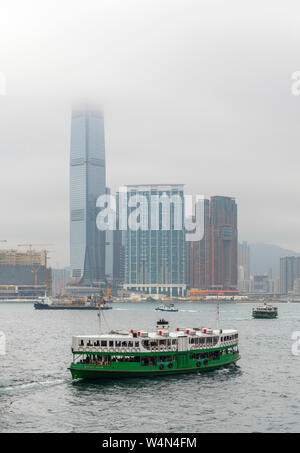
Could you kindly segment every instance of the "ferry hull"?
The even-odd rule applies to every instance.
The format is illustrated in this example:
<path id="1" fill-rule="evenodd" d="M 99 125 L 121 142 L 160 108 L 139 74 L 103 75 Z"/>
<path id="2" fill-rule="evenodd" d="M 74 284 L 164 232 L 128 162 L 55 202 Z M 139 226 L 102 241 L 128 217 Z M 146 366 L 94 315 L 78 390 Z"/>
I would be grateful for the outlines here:
<path id="1" fill-rule="evenodd" d="M 153 370 L 124 370 L 100 369 L 95 366 L 80 366 L 73 364 L 71 365 L 70 369 L 73 379 L 93 380 L 110 379 L 137 378 L 172 376 L 172 375 L 189 374 L 211 371 L 216 369 L 228 367 L 233 365 L 240 359 L 240 355 L 237 354 L 229 360 L 224 361 L 220 361 L 199 367 L 176 368 L 160 370 L 159 369 Z"/>
<path id="2" fill-rule="evenodd" d="M 39 303 L 35 303 L 37 304 L 34 304 L 34 308 L 38 310 L 99 310 L 99 307 L 95 306 L 91 306 L 69 305 L 51 305 Z M 102 308 L 101 306 L 101 310 L 107 310 L 112 309 L 112 307 L 108 307 Z"/>
<path id="3" fill-rule="evenodd" d="M 253 313 L 253 318 L 256 319 L 274 319 L 278 317 L 278 313 L 277 312 L 274 312 L 270 313 Z"/>

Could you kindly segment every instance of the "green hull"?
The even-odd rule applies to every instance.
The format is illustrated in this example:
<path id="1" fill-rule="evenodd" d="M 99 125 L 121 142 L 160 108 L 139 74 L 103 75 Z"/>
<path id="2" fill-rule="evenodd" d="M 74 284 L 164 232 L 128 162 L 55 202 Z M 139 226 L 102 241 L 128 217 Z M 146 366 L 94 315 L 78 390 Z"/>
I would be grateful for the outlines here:
<path id="1" fill-rule="evenodd" d="M 276 313 L 253 313 L 253 318 L 258 319 L 273 319 L 277 318 L 278 314 Z"/>
<path id="2" fill-rule="evenodd" d="M 225 367 L 235 364 L 240 359 L 240 355 L 237 353 L 235 354 L 229 354 L 218 359 L 220 360 L 210 361 L 206 364 L 202 361 L 200 366 L 198 366 L 199 361 L 195 362 L 182 354 L 180 354 L 181 360 L 184 358 L 186 363 L 186 367 L 180 367 L 175 363 L 171 369 L 166 366 L 166 368 L 161 370 L 158 366 L 154 367 L 143 367 L 138 364 L 128 364 L 125 370 L 126 363 L 120 364 L 116 364 L 114 366 L 106 366 L 71 363 L 70 369 L 73 379 L 97 380 L 104 379 L 113 379 L 147 377 L 158 377 L 185 374 L 197 373 Z"/>

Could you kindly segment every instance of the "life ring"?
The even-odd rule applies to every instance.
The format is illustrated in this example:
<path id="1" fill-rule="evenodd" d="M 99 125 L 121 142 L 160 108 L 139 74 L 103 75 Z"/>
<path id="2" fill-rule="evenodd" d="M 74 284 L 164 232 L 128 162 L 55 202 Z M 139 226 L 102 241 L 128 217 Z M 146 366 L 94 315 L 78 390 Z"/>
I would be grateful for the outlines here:
<path id="1" fill-rule="evenodd" d="M 170 368 L 173 368 L 173 362 L 169 362 L 168 367 L 168 368 L 172 369 Z"/>
<path id="2" fill-rule="evenodd" d="M 159 370 L 163 370 L 164 369 L 164 365 L 162 364 L 160 364 L 159 368 L 161 369 Z"/>

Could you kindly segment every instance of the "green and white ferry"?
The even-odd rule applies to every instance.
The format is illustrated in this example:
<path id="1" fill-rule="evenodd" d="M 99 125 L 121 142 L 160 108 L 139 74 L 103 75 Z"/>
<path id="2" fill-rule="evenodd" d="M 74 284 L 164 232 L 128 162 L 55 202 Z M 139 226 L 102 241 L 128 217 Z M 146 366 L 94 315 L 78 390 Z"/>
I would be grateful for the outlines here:
<path id="1" fill-rule="evenodd" d="M 252 313 L 253 318 L 258 319 L 273 319 L 278 317 L 278 308 L 274 306 L 265 303 L 264 305 L 256 307 L 253 308 Z"/>
<path id="2" fill-rule="evenodd" d="M 158 321 L 154 332 L 148 332 L 144 330 L 118 330 L 105 334 L 82 336 L 74 336 L 72 340 L 72 349 L 73 359 L 70 368 L 73 379 L 81 379 L 89 380 L 101 379 L 164 376 L 181 374 L 196 373 L 234 365 L 240 358 L 238 346 L 238 331 L 195 327 L 177 328 L 175 332 L 170 331 L 168 322 L 163 319 Z"/>

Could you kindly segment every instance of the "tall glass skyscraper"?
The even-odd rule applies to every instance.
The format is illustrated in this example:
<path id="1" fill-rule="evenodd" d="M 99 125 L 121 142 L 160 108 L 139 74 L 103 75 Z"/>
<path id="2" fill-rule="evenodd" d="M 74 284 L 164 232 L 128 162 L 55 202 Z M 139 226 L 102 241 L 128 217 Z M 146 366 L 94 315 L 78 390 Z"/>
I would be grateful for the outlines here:
<path id="1" fill-rule="evenodd" d="M 96 224 L 96 218 L 99 210 L 96 206 L 96 202 L 99 196 L 106 193 L 105 147 L 104 126 L 104 120 L 102 112 L 86 111 L 73 112 L 72 119 L 71 132 L 70 175 L 70 261 L 73 277 L 77 279 L 79 284 L 88 286 L 105 279 L 105 233 L 98 230 Z"/>
<path id="2" fill-rule="evenodd" d="M 183 185 L 139 185 L 135 186 L 127 186 L 127 192 L 129 211 L 129 218 L 135 209 L 130 202 L 131 197 L 143 196 L 147 203 L 142 207 L 146 220 L 144 227 L 135 231 L 129 227 L 125 233 L 125 281 L 124 288 L 130 290 L 153 294 L 183 295 L 186 289 L 185 272 L 185 241 L 184 218 L 184 198 Z M 152 202 L 158 196 L 160 200 L 165 196 L 171 201 L 173 196 L 174 202 L 158 205 Z M 164 218 L 170 218 L 169 226 L 164 225 Z"/>

